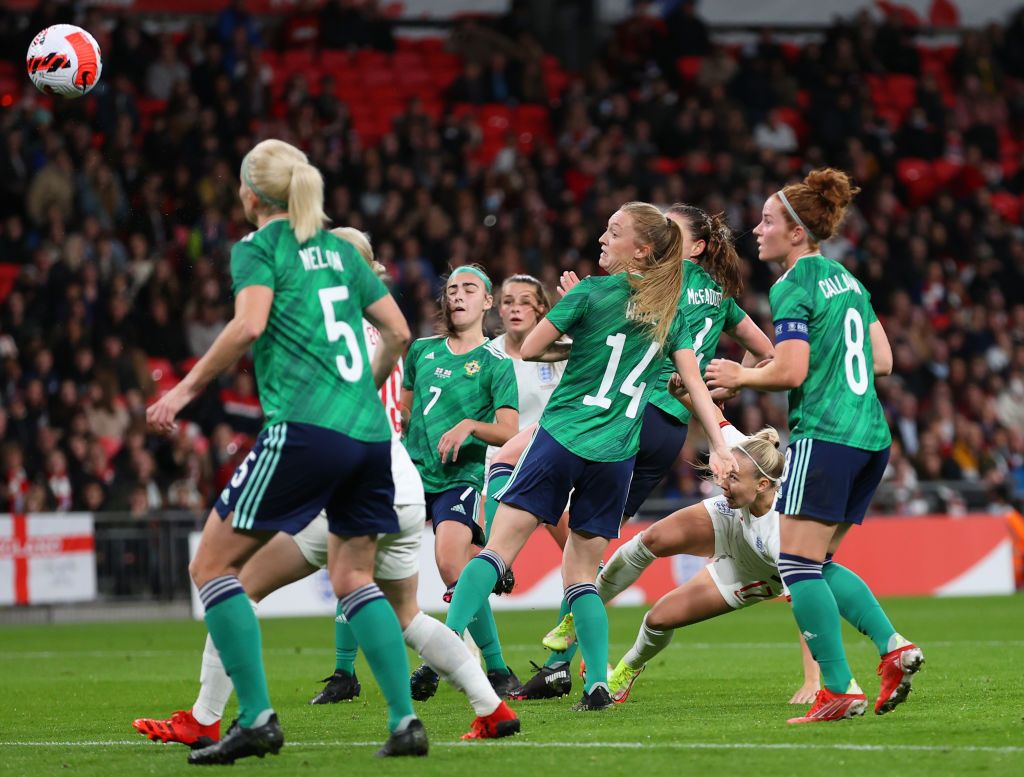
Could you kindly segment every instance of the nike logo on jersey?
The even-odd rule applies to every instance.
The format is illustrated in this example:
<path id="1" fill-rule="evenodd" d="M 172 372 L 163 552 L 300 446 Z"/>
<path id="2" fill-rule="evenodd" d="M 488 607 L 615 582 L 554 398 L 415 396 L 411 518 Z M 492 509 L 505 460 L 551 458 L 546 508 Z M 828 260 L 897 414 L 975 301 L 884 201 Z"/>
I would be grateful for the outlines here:
<path id="1" fill-rule="evenodd" d="M 429 352 L 431 353 L 426 354 L 425 359 L 428 360 L 433 360 L 435 357 L 434 352 Z"/>
<path id="2" fill-rule="evenodd" d="M 465 516 L 466 514 L 465 508 L 460 504 L 456 504 L 451 507 L 453 512 L 456 512 Z"/>

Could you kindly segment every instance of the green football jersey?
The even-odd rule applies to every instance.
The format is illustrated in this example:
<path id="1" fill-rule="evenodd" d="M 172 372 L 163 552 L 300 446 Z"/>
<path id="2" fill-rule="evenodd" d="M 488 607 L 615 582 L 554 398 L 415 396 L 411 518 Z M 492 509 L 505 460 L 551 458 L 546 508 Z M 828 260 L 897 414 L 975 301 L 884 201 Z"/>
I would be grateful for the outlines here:
<path id="1" fill-rule="evenodd" d="M 512 360 L 487 341 L 467 353 L 454 355 L 449 348 L 446 336 L 417 339 L 411 346 L 405 361 L 403 388 L 414 393 L 404 443 L 422 478 L 424 490 L 430 494 L 465 485 L 482 491 L 485 476 L 484 467 L 487 444 L 471 435 L 463 444 L 454 463 L 449 454 L 447 463 L 442 464 L 437 448 L 440 438 L 460 421 L 467 418 L 492 423 L 497 409 L 507 407 L 518 410 L 518 390 Z"/>
<path id="2" fill-rule="evenodd" d="M 645 325 L 631 320 L 628 315 L 631 293 L 628 275 L 622 273 L 612 276 L 587 278 L 571 289 L 546 316 L 558 330 L 571 336 L 573 344 L 562 380 L 553 393 L 539 424 L 566 449 L 587 460 L 605 462 L 624 461 L 637 453 L 644 409 L 654 389 L 664 356 Z M 676 314 L 665 347 L 666 353 L 693 347 L 691 336 L 683 316 Z"/>
<path id="3" fill-rule="evenodd" d="M 274 297 L 266 328 L 253 346 L 256 379 L 267 426 L 286 421 L 306 423 L 338 431 L 365 443 L 390 440 L 389 426 L 373 380 L 363 332 L 362 310 L 389 293 L 351 244 L 323 230 L 300 246 L 287 219 L 274 219 L 242 239 L 232 249 L 230 264 L 235 295 L 250 286 L 265 286 L 273 290 Z"/>
<path id="4" fill-rule="evenodd" d="M 732 331 L 747 315 L 731 297 L 724 297 L 720 286 L 698 263 L 684 262 L 685 274 L 678 315 L 684 316 L 693 340 L 693 347 L 702 376 L 710 360 L 714 358 L 722 331 Z M 669 380 L 676 370 L 670 359 L 665 359 L 655 389 L 649 402 L 684 423 L 688 423 L 691 415 L 690 410 L 667 391 Z"/>
<path id="5" fill-rule="evenodd" d="M 877 319 L 870 302 L 870 296 L 861 283 L 838 262 L 816 255 L 802 258 L 772 286 L 769 297 L 775 326 L 776 343 L 789 339 L 802 339 L 810 343 L 810 355 L 807 376 L 802 385 L 789 391 L 789 423 L 792 441 L 807 438 L 818 439 L 871 451 L 882 450 L 891 444 L 890 431 L 875 389 L 873 356 L 868 327 Z"/>

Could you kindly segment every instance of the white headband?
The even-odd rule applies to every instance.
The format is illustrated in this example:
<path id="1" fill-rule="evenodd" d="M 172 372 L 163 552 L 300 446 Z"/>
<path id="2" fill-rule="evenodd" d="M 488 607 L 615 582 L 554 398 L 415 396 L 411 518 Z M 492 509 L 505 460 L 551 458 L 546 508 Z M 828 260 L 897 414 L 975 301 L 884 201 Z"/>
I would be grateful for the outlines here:
<path id="1" fill-rule="evenodd" d="M 778 482 L 779 478 L 770 476 L 759 464 L 747 450 L 740 445 L 733 448 L 742 452 L 750 459 L 762 476 L 774 483 Z"/>
<path id="2" fill-rule="evenodd" d="M 776 194 L 798 226 L 802 227 L 805 232 L 812 242 L 819 242 L 814 234 L 804 223 L 800 218 L 795 210 L 791 205 L 785 195 L 783 190 L 779 190 Z"/>

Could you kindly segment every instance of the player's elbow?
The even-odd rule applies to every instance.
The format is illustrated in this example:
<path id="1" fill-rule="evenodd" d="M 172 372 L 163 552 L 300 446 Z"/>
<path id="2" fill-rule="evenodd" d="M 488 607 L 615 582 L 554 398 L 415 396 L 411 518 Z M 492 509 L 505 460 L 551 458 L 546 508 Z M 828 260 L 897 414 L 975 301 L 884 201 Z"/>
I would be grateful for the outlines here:
<path id="1" fill-rule="evenodd" d="M 782 387 L 786 389 L 794 389 L 802 385 L 807 376 L 807 364 L 801 365 L 790 365 L 779 372 L 779 382 Z"/>
<path id="2" fill-rule="evenodd" d="M 404 353 L 412 341 L 411 331 L 407 323 L 404 318 L 381 331 L 383 336 L 386 340 L 389 347 L 400 353 Z"/>
<path id="3" fill-rule="evenodd" d="M 248 318 L 237 320 L 237 329 L 240 337 L 245 344 L 251 344 L 257 340 L 263 333 L 266 327 L 266 320 L 261 321 Z"/>
<path id="4" fill-rule="evenodd" d="M 891 354 L 888 355 L 874 358 L 874 373 L 876 377 L 888 376 L 892 374 L 893 366 L 893 359 Z"/>

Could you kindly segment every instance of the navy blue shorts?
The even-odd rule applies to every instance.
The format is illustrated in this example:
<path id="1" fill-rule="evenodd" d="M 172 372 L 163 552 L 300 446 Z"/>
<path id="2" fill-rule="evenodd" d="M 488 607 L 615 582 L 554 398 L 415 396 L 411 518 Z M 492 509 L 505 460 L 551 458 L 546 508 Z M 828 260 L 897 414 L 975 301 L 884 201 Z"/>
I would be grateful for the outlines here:
<path id="1" fill-rule="evenodd" d="M 479 492 L 472 487 L 463 485 L 440 492 L 425 493 L 426 515 L 431 520 L 435 534 L 439 524 L 445 521 L 455 521 L 468 527 L 473 533 L 472 542 L 482 548 L 485 544 L 484 532 L 478 521 Z"/>
<path id="2" fill-rule="evenodd" d="M 394 508 L 394 488 L 391 472 L 391 442 L 366 443 L 326 428 L 300 423 L 279 423 L 267 428 L 260 433 L 252 450 L 239 466 L 216 502 L 215 509 L 223 520 L 233 513 L 232 526 L 237 530 L 297 533 L 307 526 L 324 509 L 331 533 L 341 536 L 360 536 L 401 531 Z"/>
<path id="3" fill-rule="evenodd" d="M 640 434 L 639 449 L 634 467 L 633 476 L 623 514 L 630 517 L 635 515 L 654 489 L 671 469 L 677 459 L 686 439 L 688 428 L 686 424 L 648 402 L 645 411 Z"/>
<path id="4" fill-rule="evenodd" d="M 542 428 L 538 428 L 504 489 L 494 494 L 498 501 L 529 512 L 545 523 L 558 525 L 571 491 L 572 495 L 569 507 L 569 526 L 571 530 L 609 538 L 617 538 L 626 497 L 636 457 L 617 462 L 595 462 L 584 459 L 567 450 Z"/>
<path id="5" fill-rule="evenodd" d="M 828 522 L 858 524 L 862 522 L 887 466 L 891 449 L 870 451 L 825 441 L 806 438 L 789 445 L 785 458 L 785 468 L 774 506 L 780 514 L 806 516 Z"/>

